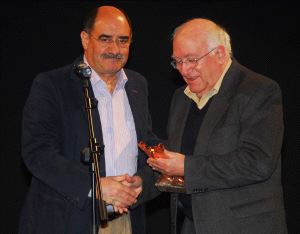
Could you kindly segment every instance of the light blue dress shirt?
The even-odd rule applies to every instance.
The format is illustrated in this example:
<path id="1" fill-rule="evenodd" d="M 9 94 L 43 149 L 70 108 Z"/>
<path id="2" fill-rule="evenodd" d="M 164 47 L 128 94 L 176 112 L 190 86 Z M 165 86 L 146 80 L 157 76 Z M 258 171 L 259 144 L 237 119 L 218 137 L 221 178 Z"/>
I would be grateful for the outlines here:
<path id="1" fill-rule="evenodd" d="M 128 80 L 123 69 L 117 74 L 118 78 L 115 89 L 111 95 L 105 83 L 94 70 L 92 70 L 91 81 L 92 86 L 95 97 L 98 101 L 98 109 L 101 121 L 104 145 L 106 172 L 106 176 L 114 176 L 128 173 L 126 174 L 133 175 L 137 169 L 137 158 L 138 152 L 136 131 L 133 116 L 125 89 L 125 84 Z"/>

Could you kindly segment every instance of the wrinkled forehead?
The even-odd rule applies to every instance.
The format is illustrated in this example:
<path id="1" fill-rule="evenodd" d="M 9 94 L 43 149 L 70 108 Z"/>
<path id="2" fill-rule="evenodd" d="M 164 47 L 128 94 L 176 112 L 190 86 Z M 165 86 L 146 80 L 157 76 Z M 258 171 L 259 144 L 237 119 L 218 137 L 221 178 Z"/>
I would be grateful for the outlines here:
<path id="1" fill-rule="evenodd" d="M 196 39 L 201 41 L 205 41 L 208 37 L 209 33 L 214 30 L 215 24 L 212 22 L 208 20 L 202 19 L 194 19 L 178 27 L 174 35 L 174 39 L 178 38 L 182 39 L 183 38 L 191 38 Z"/>
<path id="2" fill-rule="evenodd" d="M 181 29 L 180 29 L 176 32 L 174 36 L 174 40 L 193 39 L 193 40 L 204 41 L 206 40 L 208 36 L 208 32 L 202 28 L 201 27 L 193 26 L 194 27 L 190 26 L 192 27 L 185 27 Z"/>
<path id="3" fill-rule="evenodd" d="M 131 30 L 129 25 L 125 17 L 121 15 L 110 15 L 104 14 L 106 15 L 98 15 L 95 20 L 94 26 L 92 30 L 94 32 L 98 34 L 99 33 L 103 33 L 108 35 L 115 34 L 126 36 L 130 36 L 131 34 Z"/>
<path id="4" fill-rule="evenodd" d="M 173 44 L 173 52 L 172 56 L 175 57 L 181 57 L 197 56 L 200 54 L 204 53 L 207 49 L 208 45 L 207 40 L 207 38 L 202 31 L 189 30 L 185 30 L 183 31 L 179 31 L 174 35 Z"/>
<path id="5" fill-rule="evenodd" d="M 202 47 L 207 45 L 207 35 L 204 33 L 200 31 L 194 31 L 190 30 L 192 31 L 188 31 L 178 32 L 175 36 L 173 40 L 173 47 L 179 47 L 177 46 L 184 47 L 193 45 L 193 47 Z"/>

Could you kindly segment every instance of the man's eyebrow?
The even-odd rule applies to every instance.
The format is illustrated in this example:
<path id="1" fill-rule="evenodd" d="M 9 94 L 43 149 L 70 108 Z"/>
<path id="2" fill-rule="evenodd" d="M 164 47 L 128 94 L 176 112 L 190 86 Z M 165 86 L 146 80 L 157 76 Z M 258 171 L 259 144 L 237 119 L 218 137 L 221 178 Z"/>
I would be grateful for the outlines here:
<path id="1" fill-rule="evenodd" d="M 113 36 L 105 34 L 102 34 L 97 37 L 99 38 L 111 38 Z"/>
<path id="2" fill-rule="evenodd" d="M 104 34 L 102 34 L 97 37 L 99 38 L 112 38 L 112 36 L 110 35 Z M 131 37 L 127 36 L 120 36 L 117 38 L 122 39 L 128 39 Z"/>

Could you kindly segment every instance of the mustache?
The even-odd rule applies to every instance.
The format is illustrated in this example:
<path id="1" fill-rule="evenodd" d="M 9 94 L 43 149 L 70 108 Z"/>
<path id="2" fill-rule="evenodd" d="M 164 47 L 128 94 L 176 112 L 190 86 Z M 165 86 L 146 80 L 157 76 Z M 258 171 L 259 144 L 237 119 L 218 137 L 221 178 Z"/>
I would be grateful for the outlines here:
<path id="1" fill-rule="evenodd" d="M 102 55 L 101 53 L 101 58 L 108 59 L 123 59 L 124 57 L 123 55 L 119 53 L 115 54 L 111 53 L 103 53 Z"/>

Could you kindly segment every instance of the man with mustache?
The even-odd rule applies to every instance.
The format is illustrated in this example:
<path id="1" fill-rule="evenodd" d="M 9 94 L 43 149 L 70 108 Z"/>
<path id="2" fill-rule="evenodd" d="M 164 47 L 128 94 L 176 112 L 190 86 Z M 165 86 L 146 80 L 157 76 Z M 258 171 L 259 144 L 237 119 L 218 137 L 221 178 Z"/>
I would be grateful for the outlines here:
<path id="1" fill-rule="evenodd" d="M 84 55 L 76 60 L 73 64 L 51 71 L 39 74 L 33 83 L 32 88 L 24 109 L 23 120 L 23 141 L 22 156 L 27 167 L 33 176 L 30 188 L 21 216 L 19 233 L 71 233 L 89 233 L 91 221 L 91 178 L 88 165 L 82 163 L 80 159 L 80 153 L 87 145 L 89 140 L 87 119 L 85 109 L 82 82 L 74 72 L 74 65 L 81 61 L 88 65 L 92 71 L 90 82 L 92 96 L 98 101 L 97 108 L 93 109 L 95 135 L 100 143 L 104 145 L 104 154 L 100 159 L 101 184 L 104 201 L 112 206 L 118 214 L 108 221 L 108 226 L 100 226 L 99 233 L 125 233 L 146 233 L 144 208 L 141 204 L 133 209 L 128 208 L 136 203 L 138 195 L 142 202 L 156 195 L 155 190 L 149 186 L 142 190 L 142 179 L 134 174 L 141 174 L 149 179 L 149 185 L 153 177 L 153 172 L 146 164 L 146 156 L 138 150 L 137 141 L 156 142 L 156 138 L 151 129 L 151 120 L 148 109 L 147 90 L 147 82 L 143 76 L 131 70 L 123 69 L 127 61 L 132 37 L 132 31 L 129 19 L 123 11 L 111 6 L 103 6 L 93 10 L 88 16 L 80 35 L 84 51 Z M 152 192 L 147 192 L 148 187 Z"/>

